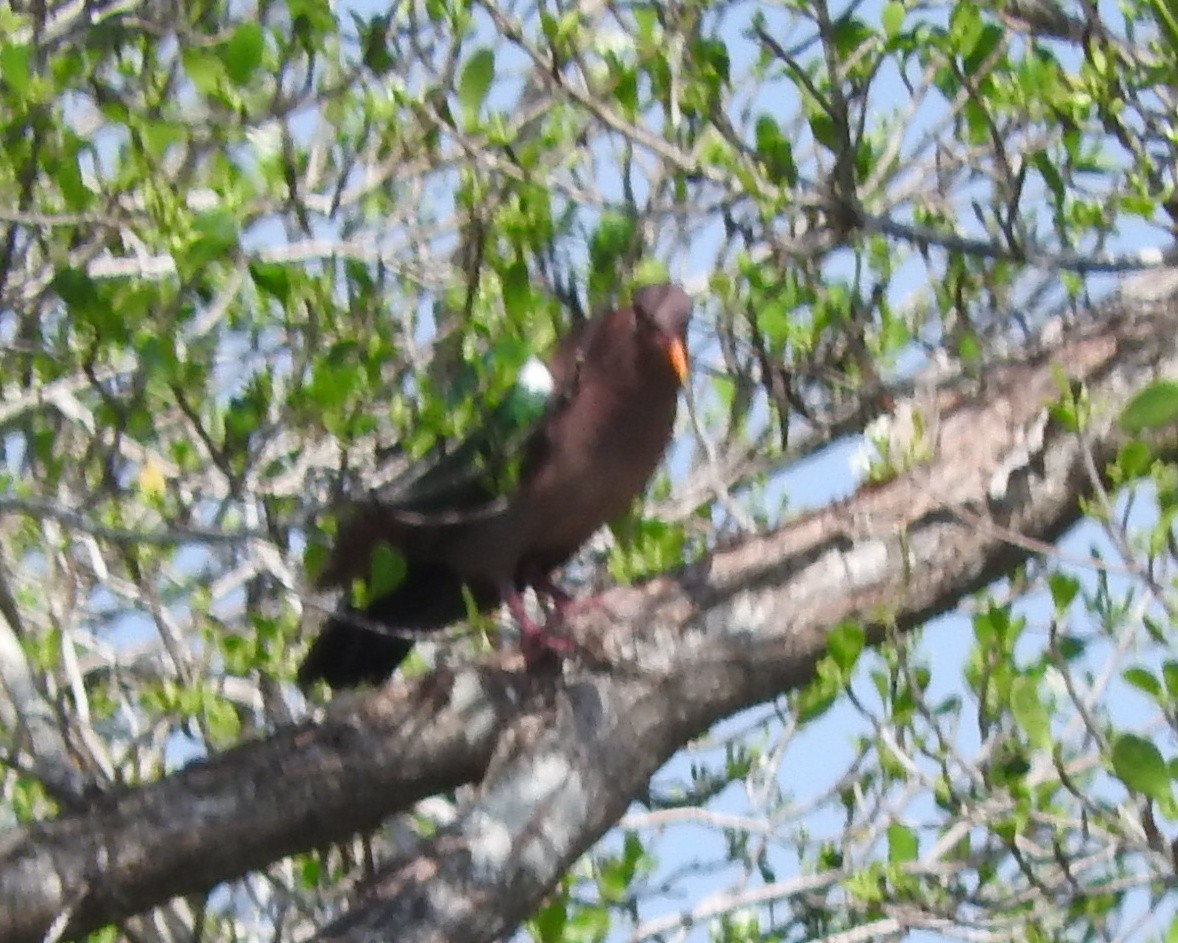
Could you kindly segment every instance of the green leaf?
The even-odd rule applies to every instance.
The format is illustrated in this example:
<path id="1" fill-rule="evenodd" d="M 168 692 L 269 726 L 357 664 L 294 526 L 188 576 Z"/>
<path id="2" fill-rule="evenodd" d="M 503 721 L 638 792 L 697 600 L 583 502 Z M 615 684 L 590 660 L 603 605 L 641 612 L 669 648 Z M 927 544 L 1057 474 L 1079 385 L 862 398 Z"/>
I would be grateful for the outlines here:
<path id="1" fill-rule="evenodd" d="M 881 866 L 878 862 L 872 862 L 840 882 L 850 895 L 865 903 L 872 904 L 879 903 L 885 899 L 885 883 L 880 870 Z"/>
<path id="2" fill-rule="evenodd" d="M 304 889 L 313 890 L 318 887 L 322 876 L 322 866 L 319 860 L 311 855 L 307 855 L 301 859 L 297 870 L 299 881 Z"/>
<path id="3" fill-rule="evenodd" d="M 886 3 L 882 12 L 881 21 L 885 34 L 889 39 L 894 38 L 900 31 L 903 25 L 906 13 L 903 3 L 892 1 Z"/>
<path id="4" fill-rule="evenodd" d="M 482 47 L 475 51 L 463 69 L 459 79 L 457 91 L 460 104 L 468 121 L 474 119 L 483 105 L 495 76 L 495 54 L 490 48 Z"/>
<path id="5" fill-rule="evenodd" d="M 874 36 L 874 31 L 861 20 L 852 16 L 842 16 L 834 23 L 833 38 L 836 48 L 841 58 L 850 58 L 859 53 L 862 49 Z"/>
<path id="6" fill-rule="evenodd" d="M 949 36 L 951 43 L 956 47 L 956 51 L 963 59 L 971 54 L 983 31 L 984 25 L 979 8 L 973 4 L 955 4 L 950 17 L 949 28 Z"/>
<path id="7" fill-rule="evenodd" d="M 889 861 L 893 863 L 902 863 L 915 860 L 919 853 L 919 844 L 917 835 L 910 829 L 898 823 L 893 823 L 888 827 L 887 834 L 889 853 Z"/>
<path id="8" fill-rule="evenodd" d="M 1065 199 L 1065 186 L 1062 178 L 1051 159 L 1046 152 L 1039 150 L 1032 157 L 1032 162 L 1035 167 L 1052 193 L 1057 207 L 1062 205 Z"/>
<path id="9" fill-rule="evenodd" d="M 1049 576 L 1048 583 L 1054 606 L 1056 612 L 1061 614 L 1067 610 L 1078 593 L 1080 588 L 1080 583 L 1076 578 L 1070 575 L 1056 571 Z"/>
<path id="10" fill-rule="evenodd" d="M 792 187 L 797 184 L 797 168 L 790 143 L 782 133 L 776 120 L 768 115 L 763 115 L 756 121 L 755 132 L 757 153 L 772 181 Z"/>
<path id="11" fill-rule="evenodd" d="M 646 257 L 639 261 L 633 272 L 633 281 L 636 288 L 645 285 L 666 283 L 670 277 L 665 262 L 659 259 L 651 257 Z"/>
<path id="12" fill-rule="evenodd" d="M 1147 443 L 1138 439 L 1134 439 L 1126 444 L 1119 450 L 1115 466 L 1119 475 L 1118 482 L 1127 482 L 1148 475 L 1153 462 L 1153 455 L 1152 451 Z"/>
<path id="13" fill-rule="evenodd" d="M 157 161 L 162 160 L 168 148 L 182 141 L 187 133 L 187 129 L 178 123 L 161 120 L 144 122 L 140 127 L 140 135 L 151 158 Z"/>
<path id="14" fill-rule="evenodd" d="M 502 274 L 502 286 L 504 306 L 510 320 L 519 325 L 525 325 L 533 305 L 531 286 L 526 265 L 521 261 L 516 261 Z"/>
<path id="15" fill-rule="evenodd" d="M 207 96 L 216 93 L 225 74 L 225 67 L 213 50 L 199 47 L 188 47 L 181 52 L 181 60 L 184 70 L 198 91 Z"/>
<path id="16" fill-rule="evenodd" d="M 573 50 L 577 48 L 578 34 L 582 27 L 582 13 L 575 8 L 557 16 L 546 12 L 541 14 L 541 28 L 553 52 L 560 58 L 564 58 L 572 54 Z M 639 11 L 634 10 L 635 19 L 639 19 Z"/>
<path id="17" fill-rule="evenodd" d="M 23 100 L 28 92 L 31 77 L 30 66 L 30 48 L 27 44 L 19 43 L 7 43 L 0 47 L 0 75 L 3 79 L 3 83 L 7 86 L 18 100 Z"/>
<path id="18" fill-rule="evenodd" d="M 995 24 L 990 23 L 985 25 L 970 51 L 965 57 L 963 67 L 967 74 L 973 73 L 983 68 L 987 61 L 1006 35 L 1005 31 Z"/>
<path id="19" fill-rule="evenodd" d="M 1178 702 L 1178 662 L 1168 661 L 1162 667 L 1162 674 L 1166 690 L 1172 702 Z"/>
<path id="20" fill-rule="evenodd" d="M 1086 642 L 1082 639 L 1070 634 L 1064 633 L 1059 635 L 1058 646 L 1059 653 L 1063 660 L 1068 662 L 1073 661 L 1085 654 L 1087 647 Z"/>
<path id="21" fill-rule="evenodd" d="M 85 185 L 77 158 L 72 155 L 62 155 L 53 172 L 53 177 L 58 186 L 67 205 L 71 210 L 80 211 L 86 208 L 91 201 L 92 193 Z"/>
<path id="22" fill-rule="evenodd" d="M 613 902 L 623 901 L 640 868 L 648 862 L 645 850 L 637 834 L 632 831 L 626 831 L 622 853 L 618 856 L 601 862 L 598 875 L 598 883 L 603 899 Z"/>
<path id="23" fill-rule="evenodd" d="M 730 74 L 730 58 L 726 44 L 718 38 L 701 38 L 691 44 L 690 53 L 698 70 L 713 91 L 718 91 L 720 87 L 728 83 Z"/>
<path id="24" fill-rule="evenodd" d="M 1169 801 L 1171 794 L 1169 773 L 1159 750 L 1152 742 L 1132 734 L 1126 734 L 1119 736 L 1112 750 L 1112 765 L 1114 774 L 1131 790 L 1159 801 Z"/>
<path id="25" fill-rule="evenodd" d="M 194 274 L 210 263 L 224 258 L 237 248 L 239 239 L 238 223 L 236 217 L 227 210 L 217 209 L 198 215 L 193 222 L 193 229 L 196 237 L 191 241 L 182 257 L 177 259 L 182 271 L 188 274 Z"/>
<path id="26" fill-rule="evenodd" d="M 568 915 L 568 892 L 562 887 L 558 893 L 552 895 L 547 902 L 535 915 L 531 921 L 531 928 L 539 943 L 562 943 L 566 939 L 565 932 Z"/>
<path id="27" fill-rule="evenodd" d="M 567 929 L 561 943 L 597 943 L 604 940 L 610 928 L 610 916 L 605 907 L 590 904 L 573 908 L 567 920 Z"/>
<path id="28" fill-rule="evenodd" d="M 295 35 L 305 50 L 318 52 L 323 45 L 325 38 L 336 33 L 339 25 L 333 12 L 331 0 L 288 0 L 287 9 Z"/>
<path id="29" fill-rule="evenodd" d="M 807 723 L 823 715 L 833 706 L 844 686 L 831 669 L 829 664 L 820 663 L 816 678 L 798 692 L 795 704 L 797 720 L 801 723 Z"/>
<path id="30" fill-rule="evenodd" d="M 264 35 L 261 25 L 255 22 L 247 22 L 239 25 L 230 38 L 221 46 L 220 57 L 229 78 L 238 86 L 248 85 L 262 61 L 264 46 Z"/>
<path id="31" fill-rule="evenodd" d="M 865 632 L 861 625 L 851 622 L 844 622 L 836 627 L 829 633 L 827 643 L 828 653 L 834 662 L 845 672 L 849 671 L 854 665 L 863 650 L 866 639 Z"/>
<path id="32" fill-rule="evenodd" d="M 1148 0 L 1146 5 L 1153 14 L 1159 28 L 1166 36 L 1167 44 L 1172 49 L 1178 46 L 1178 23 L 1164 0 Z"/>
<path id="33" fill-rule="evenodd" d="M 217 744 L 227 745 L 239 738 L 241 726 L 239 716 L 231 703 L 211 693 L 206 693 L 203 699 L 203 714 L 210 738 Z"/>
<path id="34" fill-rule="evenodd" d="M 685 560 L 686 538 L 683 525 L 656 520 L 628 517 L 610 527 L 619 539 L 609 558 L 609 570 L 615 580 L 629 582 L 650 574 L 661 572 L 682 564 Z"/>
<path id="35" fill-rule="evenodd" d="M 70 309 L 81 312 L 92 312 L 100 306 L 100 300 L 95 283 L 84 270 L 77 268 L 65 268 L 57 272 L 51 283 L 52 289 Z"/>
<path id="36" fill-rule="evenodd" d="M 595 266 L 610 265 L 627 251 L 634 235 L 634 221 L 631 216 L 608 211 L 603 216 L 597 228 L 590 239 L 590 254 Z"/>
<path id="37" fill-rule="evenodd" d="M 1128 431 L 1135 432 L 1168 425 L 1178 420 L 1178 382 L 1166 380 L 1155 383 L 1136 394 L 1122 411 L 1119 421 L 1121 426 Z"/>
<path id="38" fill-rule="evenodd" d="M 820 108 L 815 108 L 810 111 L 809 124 L 815 141 L 834 153 L 839 152 L 840 144 L 838 131 L 835 123 L 828 112 Z"/>
<path id="39" fill-rule="evenodd" d="M 389 72 L 396 63 L 396 59 L 390 51 L 388 44 L 388 33 L 392 14 L 374 16 L 367 24 L 357 13 L 352 12 L 353 20 L 361 37 L 362 57 L 364 63 L 376 76 L 381 76 Z"/>
<path id="40" fill-rule="evenodd" d="M 639 90 L 638 75 L 635 69 L 618 66 L 612 68 L 613 92 L 615 99 L 622 110 L 623 115 L 627 120 L 632 121 L 636 120 L 639 103 Z"/>
<path id="41" fill-rule="evenodd" d="M 152 334 L 137 339 L 136 346 L 137 357 L 140 365 L 148 374 L 163 374 L 167 380 L 171 380 L 177 365 L 175 346 L 171 337 L 167 335 Z"/>
<path id="42" fill-rule="evenodd" d="M 1158 644 L 1169 644 L 1169 636 L 1163 625 L 1148 615 L 1142 615 L 1142 624 L 1148 634 L 1153 641 Z"/>
<path id="43" fill-rule="evenodd" d="M 291 292 L 291 280 L 288 268 L 282 264 L 255 260 L 250 262 L 249 267 L 250 274 L 258 289 L 267 293 L 283 304 L 289 300 Z"/>
<path id="44" fill-rule="evenodd" d="M 1038 692 L 1038 679 L 1025 675 L 1014 679 L 1011 686 L 1010 703 L 1011 709 L 1016 721 L 1026 734 L 1032 745 L 1040 749 L 1049 749 L 1052 745 L 1049 713 Z"/>
<path id="45" fill-rule="evenodd" d="M 308 577 L 313 580 L 317 578 L 327 565 L 331 555 L 330 550 L 322 543 L 314 541 L 308 541 L 303 553 L 303 568 Z"/>
<path id="46" fill-rule="evenodd" d="M 1156 699 L 1160 696 L 1162 688 L 1157 678 L 1149 670 L 1139 667 L 1132 667 L 1123 672 L 1123 679 L 1132 686 Z"/>
<path id="47" fill-rule="evenodd" d="M 374 549 L 370 563 L 370 576 L 367 588 L 367 601 L 371 602 L 395 590 L 404 578 L 407 568 L 403 556 L 386 543 L 381 542 Z"/>
<path id="48" fill-rule="evenodd" d="M 597 228 L 590 238 L 589 249 L 591 262 L 590 285 L 590 299 L 610 294 L 618 288 L 619 261 L 630 249 L 636 236 L 635 220 L 627 215 L 607 211 L 603 215 Z"/>

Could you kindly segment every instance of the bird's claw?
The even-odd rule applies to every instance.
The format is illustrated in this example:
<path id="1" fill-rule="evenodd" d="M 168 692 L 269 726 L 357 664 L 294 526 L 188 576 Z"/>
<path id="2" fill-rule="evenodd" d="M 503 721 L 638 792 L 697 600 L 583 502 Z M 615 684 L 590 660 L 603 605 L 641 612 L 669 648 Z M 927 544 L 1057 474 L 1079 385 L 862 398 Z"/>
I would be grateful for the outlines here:
<path id="1" fill-rule="evenodd" d="M 601 610 L 605 611 L 607 615 L 612 615 L 604 600 L 598 595 L 579 598 L 567 596 L 563 599 L 553 599 L 553 612 L 557 620 L 563 623 L 571 619 L 584 614 Z"/>
<path id="2" fill-rule="evenodd" d="M 532 671 L 572 655 L 576 652 L 577 647 L 571 639 L 555 635 L 535 624 L 521 625 L 521 634 L 520 645 L 527 670 Z"/>
<path id="3" fill-rule="evenodd" d="M 562 587 L 555 583 L 550 575 L 541 572 L 534 575 L 531 580 L 531 584 L 542 600 L 546 596 L 551 616 L 560 622 L 564 623 L 581 614 L 599 609 L 605 605 L 599 596 L 595 595 L 581 598 L 575 597 Z"/>

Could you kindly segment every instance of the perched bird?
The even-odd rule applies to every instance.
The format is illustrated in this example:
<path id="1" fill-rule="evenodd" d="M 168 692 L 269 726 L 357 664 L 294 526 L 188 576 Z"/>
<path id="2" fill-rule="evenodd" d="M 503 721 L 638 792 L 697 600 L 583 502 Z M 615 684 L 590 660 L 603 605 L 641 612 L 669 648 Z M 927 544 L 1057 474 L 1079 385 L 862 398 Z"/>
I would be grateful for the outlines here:
<path id="1" fill-rule="evenodd" d="M 679 389 L 689 374 L 684 335 L 691 312 L 690 297 L 677 285 L 646 285 L 634 293 L 632 305 L 583 321 L 559 342 L 547 365 L 554 391 L 540 417 L 523 440 L 516 477 L 506 493 L 495 493 L 500 470 L 476 437 L 436 463 L 394 502 L 377 494 L 358 502 L 345 513 L 319 586 L 345 588 L 370 576 L 373 556 L 386 544 L 406 565 L 400 582 L 360 610 L 346 605 L 328 620 L 300 668 L 298 678 L 304 687 L 320 679 L 337 688 L 384 681 L 411 650 L 412 639 L 395 633 L 436 630 L 465 618 L 472 607 L 485 613 L 505 601 L 520 626 L 522 648 L 528 665 L 546 651 L 566 652 L 570 644 L 529 620 L 520 593 L 530 586 L 561 607 L 570 600 L 552 581 L 552 571 L 567 561 L 600 526 L 621 516 L 651 478 L 671 439 Z"/>

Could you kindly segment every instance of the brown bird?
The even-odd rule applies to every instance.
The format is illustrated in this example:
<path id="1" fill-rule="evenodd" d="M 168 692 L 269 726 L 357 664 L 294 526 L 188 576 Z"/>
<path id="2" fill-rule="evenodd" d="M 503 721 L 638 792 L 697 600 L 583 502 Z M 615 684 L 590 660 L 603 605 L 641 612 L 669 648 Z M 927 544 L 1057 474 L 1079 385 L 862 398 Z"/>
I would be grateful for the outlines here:
<path id="1" fill-rule="evenodd" d="M 371 575 L 373 556 L 382 544 L 399 554 L 406 567 L 400 583 L 362 608 L 344 607 L 328 620 L 299 670 L 299 683 L 306 686 L 321 678 L 334 688 L 382 682 L 407 655 L 413 644 L 409 635 L 442 628 L 466 617 L 471 607 L 485 613 L 504 601 L 521 627 L 521 645 L 528 665 L 546 651 L 566 653 L 570 644 L 529 620 L 520 593 L 529 586 L 551 598 L 560 614 L 570 598 L 552 583 L 552 571 L 566 562 L 600 526 L 621 516 L 651 478 L 671 439 L 679 389 L 689 373 L 684 339 L 692 302 L 680 287 L 662 284 L 636 290 L 632 305 L 580 323 L 559 342 L 547 366 L 555 389 L 541 418 L 525 439 L 514 489 L 496 496 L 484 460 L 480 475 L 457 474 L 455 468 L 487 454 L 476 439 L 416 478 L 408 496 L 392 501 L 377 495 L 357 503 L 345 515 L 319 586 L 344 588 Z"/>

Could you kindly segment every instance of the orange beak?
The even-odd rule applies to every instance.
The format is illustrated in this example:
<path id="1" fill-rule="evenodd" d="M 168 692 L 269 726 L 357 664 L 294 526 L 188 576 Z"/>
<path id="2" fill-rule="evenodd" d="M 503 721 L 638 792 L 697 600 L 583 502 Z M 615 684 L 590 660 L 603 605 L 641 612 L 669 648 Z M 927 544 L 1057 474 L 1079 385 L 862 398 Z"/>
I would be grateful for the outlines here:
<path id="1" fill-rule="evenodd" d="M 681 385 L 687 382 L 689 371 L 687 352 L 683 341 L 678 337 L 672 337 L 666 340 L 666 353 L 671 366 Z"/>

